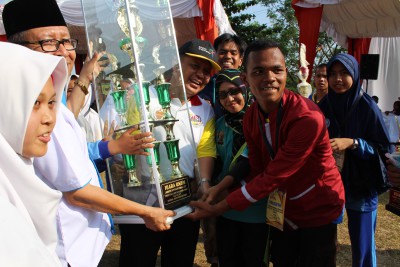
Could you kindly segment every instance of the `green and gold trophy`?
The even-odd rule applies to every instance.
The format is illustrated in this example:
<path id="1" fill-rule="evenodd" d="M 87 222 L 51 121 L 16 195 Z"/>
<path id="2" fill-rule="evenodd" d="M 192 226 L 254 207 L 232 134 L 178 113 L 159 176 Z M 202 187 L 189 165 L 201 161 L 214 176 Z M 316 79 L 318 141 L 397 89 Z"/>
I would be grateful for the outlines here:
<path id="1" fill-rule="evenodd" d="M 157 79 L 156 78 L 157 83 L 155 87 L 159 103 L 162 107 L 163 115 L 161 119 L 165 122 L 162 125 L 166 132 L 166 139 L 169 140 L 175 139 L 175 136 L 173 132 L 173 127 L 176 120 L 171 113 L 170 108 L 171 99 L 169 90 L 170 90 L 171 83 L 166 83 L 162 72 L 165 68 L 164 66 L 160 66 L 153 71 L 156 75 Z"/>
<path id="2" fill-rule="evenodd" d="M 136 176 L 136 168 L 135 155 L 132 155 L 122 154 L 125 168 L 126 168 L 128 175 L 128 180 L 127 187 L 137 187 L 142 185 L 142 184 L 138 179 Z"/>
<path id="3" fill-rule="evenodd" d="M 115 108 L 120 120 L 119 126 L 121 127 L 119 128 L 123 128 L 127 126 L 128 126 L 127 119 L 126 120 L 127 107 L 126 98 L 127 90 L 118 89 L 120 90 L 113 91 L 111 94 L 112 97 L 114 102 Z"/>
<path id="4" fill-rule="evenodd" d="M 157 170 L 159 174 L 159 182 L 161 183 L 166 181 L 165 176 L 164 178 L 160 171 L 160 150 L 159 152 L 161 142 L 159 141 L 155 141 L 153 142 L 154 146 L 154 148 L 153 146 L 155 161 Z M 151 174 L 150 183 L 153 184 L 155 183 L 154 174 L 152 168 L 151 169 Z M 146 157 L 147 163 L 151 168 L 152 166 L 151 155 L 150 157 L 150 155 Z M 150 152 L 150 149 L 146 148 L 145 150 L 146 152 Z"/>
<path id="5" fill-rule="evenodd" d="M 142 89 L 145 105 L 147 112 L 147 118 L 148 120 L 152 120 L 149 110 L 150 102 L 150 94 L 149 89 L 150 83 L 146 81 L 142 82 Z M 136 92 L 139 92 L 139 85 L 135 83 L 134 86 Z"/>
<path id="6" fill-rule="evenodd" d="M 126 117 L 127 117 L 127 103 L 126 98 L 127 90 L 122 90 L 120 84 L 121 79 L 120 75 L 113 74 L 112 78 L 114 82 L 116 90 L 111 93 L 115 107 L 117 113 L 120 119 L 119 126 L 120 131 L 118 131 L 118 135 L 120 135 L 127 129 L 125 129 L 128 125 Z M 128 176 L 128 180 L 127 187 L 133 187 L 140 186 L 142 185 L 136 176 L 136 170 L 135 155 L 122 154 L 124 165 L 127 171 Z"/>
<path id="7" fill-rule="evenodd" d="M 180 154 L 179 145 L 179 139 L 176 139 L 172 140 L 167 140 L 163 142 L 166 148 L 168 159 L 170 160 L 172 167 L 172 171 L 170 177 L 172 179 L 180 178 L 185 176 L 183 172 L 180 170 L 179 165 Z"/>

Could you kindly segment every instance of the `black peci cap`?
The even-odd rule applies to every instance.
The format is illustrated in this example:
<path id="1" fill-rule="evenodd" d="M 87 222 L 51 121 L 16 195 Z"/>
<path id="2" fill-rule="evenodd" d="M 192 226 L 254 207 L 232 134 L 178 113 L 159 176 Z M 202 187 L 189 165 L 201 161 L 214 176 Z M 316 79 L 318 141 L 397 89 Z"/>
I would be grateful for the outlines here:
<path id="1" fill-rule="evenodd" d="M 3 11 L 2 15 L 4 27 L 6 32 L 7 38 L 14 34 L 31 29 L 50 26 L 67 26 L 56 1 L 54 0 L 42 0 L 38 1 L 28 0 L 13 0 L 5 5 Z"/>

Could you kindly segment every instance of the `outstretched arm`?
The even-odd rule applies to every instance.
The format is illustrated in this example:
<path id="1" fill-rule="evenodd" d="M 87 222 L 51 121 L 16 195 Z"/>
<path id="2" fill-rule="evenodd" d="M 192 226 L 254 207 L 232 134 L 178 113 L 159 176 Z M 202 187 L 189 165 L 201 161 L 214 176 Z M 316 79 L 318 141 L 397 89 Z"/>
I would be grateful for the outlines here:
<path id="1" fill-rule="evenodd" d="M 173 211 L 147 206 L 125 199 L 93 185 L 88 184 L 84 187 L 70 192 L 63 192 L 63 195 L 70 204 L 76 206 L 91 210 L 113 214 L 136 215 L 141 217 L 145 221 L 146 227 L 154 231 L 160 231 L 167 230 L 171 227 L 166 222 L 167 217 L 171 217 L 175 215 Z"/>

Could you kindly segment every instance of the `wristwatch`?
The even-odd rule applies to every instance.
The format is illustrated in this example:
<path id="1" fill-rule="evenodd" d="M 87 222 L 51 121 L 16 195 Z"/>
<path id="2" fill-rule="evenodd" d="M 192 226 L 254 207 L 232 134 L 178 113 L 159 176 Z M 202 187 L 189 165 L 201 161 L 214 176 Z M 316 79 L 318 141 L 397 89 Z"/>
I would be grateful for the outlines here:
<path id="1" fill-rule="evenodd" d="M 353 139 L 353 143 L 351 149 L 352 150 L 357 149 L 359 145 L 358 140 L 357 139 Z"/>

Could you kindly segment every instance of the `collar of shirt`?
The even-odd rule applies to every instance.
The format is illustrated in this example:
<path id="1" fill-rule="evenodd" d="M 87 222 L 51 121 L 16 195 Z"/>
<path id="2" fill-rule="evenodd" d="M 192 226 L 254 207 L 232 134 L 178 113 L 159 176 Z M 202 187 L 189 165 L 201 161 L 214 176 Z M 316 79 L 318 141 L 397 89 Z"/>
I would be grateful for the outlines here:
<path id="1" fill-rule="evenodd" d="M 192 106 L 200 106 L 202 103 L 198 95 L 194 95 L 196 96 L 191 97 L 189 100 Z"/>

